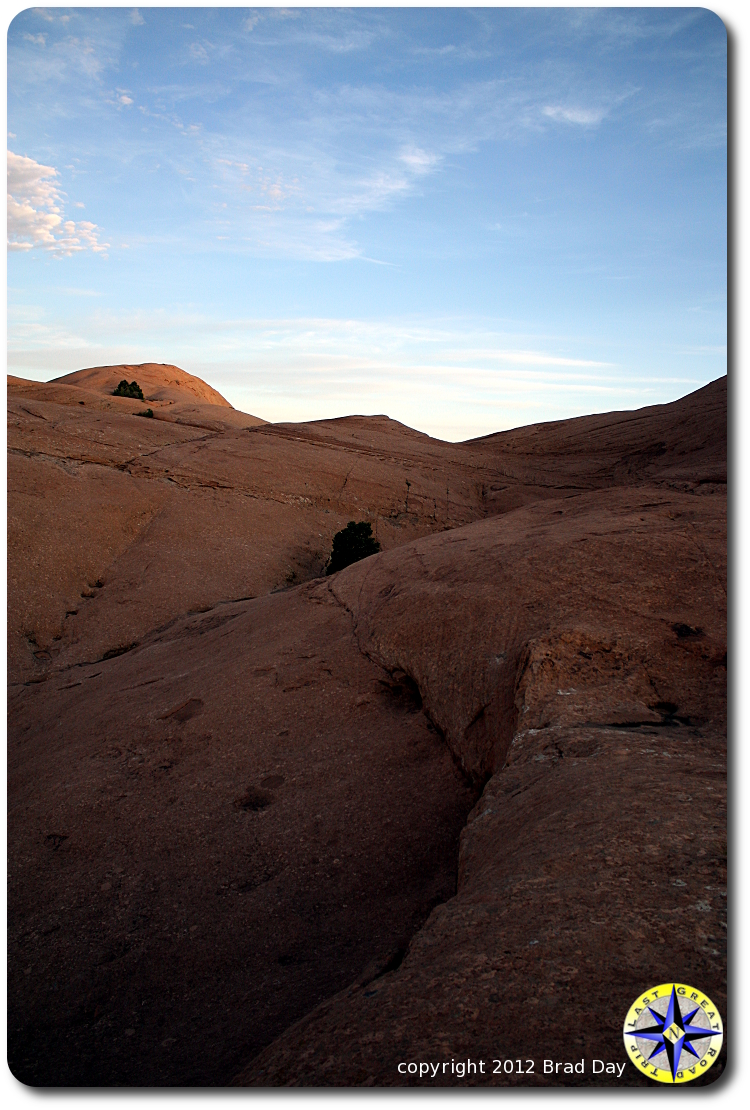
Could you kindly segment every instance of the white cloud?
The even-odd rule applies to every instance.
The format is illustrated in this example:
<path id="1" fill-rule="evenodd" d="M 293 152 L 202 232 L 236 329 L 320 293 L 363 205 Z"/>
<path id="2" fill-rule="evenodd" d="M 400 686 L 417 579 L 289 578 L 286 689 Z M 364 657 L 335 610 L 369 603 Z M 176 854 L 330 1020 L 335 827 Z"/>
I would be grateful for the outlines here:
<path id="1" fill-rule="evenodd" d="M 109 95 L 104 96 L 104 102 L 109 105 L 113 105 L 119 109 L 131 106 L 134 102 L 133 98 L 130 94 L 131 90 L 124 88 L 118 87 Z M 141 107 L 141 111 L 146 112 L 145 108 Z"/>
<path id="2" fill-rule="evenodd" d="M 131 9 L 130 17 L 130 21 L 132 25 L 138 26 L 144 24 L 144 20 L 137 8 Z"/>
<path id="3" fill-rule="evenodd" d="M 37 45 L 45 46 L 47 35 L 42 33 L 35 35 L 27 33 L 24 33 L 23 38 L 27 41 L 31 42 Z"/>
<path id="4" fill-rule="evenodd" d="M 421 175 L 428 173 L 437 163 L 439 160 L 438 156 L 429 153 L 417 147 L 411 147 L 401 152 L 400 159 L 413 173 Z"/>
<path id="5" fill-rule="evenodd" d="M 190 46 L 190 56 L 201 65 L 207 65 L 209 60 L 208 54 L 204 46 L 199 43 L 192 43 Z"/>
<path id="6" fill-rule="evenodd" d="M 105 253 L 109 245 L 99 242 L 100 229 L 90 221 L 75 222 L 64 218 L 62 194 L 57 182 L 58 172 L 53 167 L 43 165 L 30 158 L 7 151 L 8 176 L 7 221 L 9 251 L 27 251 L 38 247 L 59 256 L 68 255 L 89 249 L 96 253 Z"/>
<path id="7" fill-rule="evenodd" d="M 56 242 L 54 232 L 62 222 L 58 201 L 59 193 L 54 183 L 57 172 L 54 168 L 41 165 L 30 159 L 8 152 L 8 246 L 10 250 L 27 250 L 35 246 L 53 248 Z"/>
<path id="8" fill-rule="evenodd" d="M 386 210 L 423 185 L 424 179 L 443 163 L 443 154 L 417 143 L 387 135 L 378 141 L 391 149 L 367 149 L 366 159 L 353 150 L 347 159 L 338 158 L 328 147 L 328 123 L 315 113 L 305 139 L 285 146 L 281 140 L 270 146 L 263 142 L 248 143 L 246 135 L 227 150 L 224 139 L 220 145 L 208 136 L 203 148 L 215 146 L 213 162 L 217 172 L 211 187 L 221 191 L 211 204 L 217 215 L 224 216 L 219 207 L 228 205 L 234 219 L 230 239 L 239 250 L 312 260 L 335 261 L 365 257 L 355 238 L 356 231 L 351 222 L 368 212 Z M 224 236 L 229 225 L 223 221 L 217 232 Z M 382 259 L 366 257 L 366 261 L 384 263 Z"/>
<path id="9" fill-rule="evenodd" d="M 457 48 L 454 44 L 448 44 L 441 47 L 431 47 L 417 46 L 412 48 L 412 53 L 417 56 L 438 57 L 443 57 L 455 53 Z"/>
<path id="10" fill-rule="evenodd" d="M 606 109 L 587 109 L 556 105 L 543 107 L 543 115 L 554 120 L 586 126 L 598 125 L 607 113 Z"/>
<path id="11" fill-rule="evenodd" d="M 348 195 L 341 198 L 336 206 L 340 212 L 348 214 L 358 214 L 363 211 L 379 209 L 388 203 L 393 197 L 407 192 L 411 184 L 410 180 L 404 175 L 386 170 L 376 172 L 369 177 L 353 183 Z"/>

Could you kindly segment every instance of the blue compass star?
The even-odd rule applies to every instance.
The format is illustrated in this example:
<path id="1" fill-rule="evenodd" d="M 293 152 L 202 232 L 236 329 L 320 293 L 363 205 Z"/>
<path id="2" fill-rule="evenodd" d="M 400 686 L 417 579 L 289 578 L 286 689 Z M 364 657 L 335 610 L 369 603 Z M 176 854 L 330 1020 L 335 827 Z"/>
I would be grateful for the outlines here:
<path id="1" fill-rule="evenodd" d="M 649 1005 L 648 1009 L 656 1022 L 654 1026 L 643 1027 L 627 1034 L 643 1040 L 656 1042 L 654 1047 L 648 1058 L 650 1060 L 664 1050 L 668 1059 L 671 1073 L 674 1081 L 680 1068 L 681 1057 L 684 1051 L 697 1059 L 701 1059 L 692 1046 L 691 1041 L 712 1036 L 710 1028 L 690 1024 L 693 1018 L 700 1008 L 699 1006 L 682 1017 L 675 985 L 673 985 L 671 997 L 665 1015 L 660 1014 Z"/>

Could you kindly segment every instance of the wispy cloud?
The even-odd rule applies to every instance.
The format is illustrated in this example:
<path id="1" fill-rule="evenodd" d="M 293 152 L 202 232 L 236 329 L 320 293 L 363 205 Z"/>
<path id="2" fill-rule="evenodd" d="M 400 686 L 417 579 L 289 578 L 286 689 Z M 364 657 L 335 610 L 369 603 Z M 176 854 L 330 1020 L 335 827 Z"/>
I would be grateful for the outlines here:
<path id="1" fill-rule="evenodd" d="M 725 38 L 717 18 L 701 9 L 245 9 L 28 9 L 13 20 L 8 35 L 8 145 L 39 157 L 10 189 L 9 222 L 13 268 L 49 313 L 13 323 L 12 349 L 38 350 L 40 359 L 90 343 L 78 365 L 121 358 L 180 362 L 207 375 L 236 373 L 236 402 L 265 416 L 307 417 L 356 409 L 359 399 L 421 428 L 437 427 L 432 394 L 443 398 L 445 423 L 471 393 L 475 425 L 514 391 L 540 406 L 587 382 L 623 405 L 623 380 L 680 373 L 686 357 L 664 354 L 664 335 L 704 350 L 688 359 L 690 369 L 719 366 L 725 308 L 706 303 L 706 292 L 723 288 Z M 103 286 L 103 299 L 75 301 L 49 290 L 49 267 L 31 264 L 34 255 L 67 252 L 81 258 L 70 286 Z M 314 318 L 346 312 L 375 320 L 381 313 L 432 314 L 422 328 Z M 84 263 L 107 239 L 118 246 L 118 262 L 94 281 Z M 302 322 L 211 318 L 241 315 L 249 303 L 260 316 L 298 312 Z M 487 329 L 452 327 L 445 321 L 464 312 L 486 313 Z M 143 305 L 163 305 L 164 316 L 142 314 Z M 591 341 L 557 337 L 563 326 Z M 256 383 L 264 405 L 250 399 Z"/>
<path id="2" fill-rule="evenodd" d="M 602 358 L 596 341 L 584 336 L 515 333 L 493 330 L 477 319 L 396 319 L 248 317 L 218 318 L 190 305 L 180 312 L 164 310 L 117 312 L 85 305 L 85 329 L 65 312 L 56 323 L 35 306 L 10 306 L 8 364 L 14 372 L 50 377 L 85 365 L 156 360 L 174 362 L 210 382 L 238 408 L 272 420 L 300 421 L 336 417 L 358 412 L 383 413 L 430 434 L 449 439 L 464 439 L 535 421 L 671 400 L 712 379 L 704 366 L 711 365 L 714 377 L 722 373 L 720 351 L 707 352 L 700 366 L 685 368 L 657 379 L 649 372 Z"/>
<path id="3" fill-rule="evenodd" d="M 233 247 L 306 260 L 335 261 L 364 256 L 354 237 L 354 222 L 367 213 L 383 210 L 408 193 L 439 164 L 439 157 L 413 145 L 367 158 L 352 160 L 354 164 L 342 165 L 339 159 L 303 144 L 286 150 L 257 140 L 252 146 L 253 162 L 245 154 L 245 145 L 223 138 L 222 145 L 230 144 L 245 157 L 230 157 L 217 153 L 213 161 L 216 168 L 214 210 L 217 221 L 226 221 L 226 230 L 221 230 Z M 218 145 L 215 140 L 208 138 L 201 149 Z"/>
<path id="4" fill-rule="evenodd" d="M 109 244 L 99 242 L 100 229 L 90 221 L 74 221 L 64 218 L 62 193 L 57 183 L 58 173 L 53 167 L 43 165 L 30 158 L 7 151 L 8 178 L 7 219 L 9 251 L 27 251 L 37 248 L 48 251 L 59 257 L 89 250 L 106 255 Z"/>
<path id="5" fill-rule="evenodd" d="M 558 105 L 549 105 L 542 109 L 543 115 L 556 121 L 586 126 L 597 126 L 607 114 L 607 110 L 602 108 L 587 108 Z"/>
<path id="6" fill-rule="evenodd" d="M 132 24 L 142 19 L 136 8 L 98 21 L 76 14 L 67 30 L 51 24 L 46 49 L 14 40 L 14 88 L 47 89 L 54 112 L 109 121 L 116 110 L 124 128 L 111 152 L 112 161 L 131 166 L 159 163 L 165 173 L 189 178 L 195 187 L 174 218 L 190 212 L 223 248 L 290 258 L 335 260 L 380 253 L 366 242 L 363 220 L 371 213 L 395 210 L 411 197 L 429 195 L 434 178 L 450 173 L 458 158 L 479 157 L 493 144 L 596 131 L 606 120 L 621 123 L 616 110 L 633 89 L 623 87 L 622 70 L 605 71 L 591 49 L 582 63 L 579 43 L 639 41 L 651 34 L 665 34 L 664 26 L 645 13 L 629 19 L 563 12 L 549 17 L 569 52 L 563 65 L 545 58 L 551 44 L 545 39 L 533 60 L 511 58 L 498 31 L 507 17 L 474 16 L 442 41 L 429 42 L 411 32 L 396 45 L 391 20 L 381 12 L 269 9 L 217 16 L 196 9 L 189 23 L 180 20 L 167 44 L 163 70 L 124 70 L 123 55 L 133 42 Z M 640 112 L 640 127 L 650 135 L 675 134 L 675 121 L 662 111 L 646 113 L 640 100 L 629 122 Z M 420 61 L 409 82 L 390 79 L 423 49 L 432 53 L 429 68 Z M 220 169 L 220 160 L 251 167 L 245 176 Z M 318 74 L 321 52 L 333 55 L 325 79 Z M 145 125 L 124 131 L 136 105 Z M 63 81 L 68 92 L 63 109 L 55 91 Z M 348 58 L 361 52 L 361 74 Z M 483 20 L 493 23 L 492 31 L 476 33 Z M 476 59 L 495 57 L 491 69 Z M 72 71 L 90 81 L 71 82 Z M 39 26 L 30 24 L 26 33 L 35 36 Z M 196 138 L 188 150 L 183 137 Z M 173 127 L 180 138 L 163 133 Z M 231 231 L 220 223 L 230 218 Z"/>
<path id="7" fill-rule="evenodd" d="M 202 65 L 207 65 L 209 61 L 209 56 L 205 46 L 201 43 L 195 42 L 189 45 L 189 54 L 192 59 Z"/>
<path id="8" fill-rule="evenodd" d="M 417 147 L 412 146 L 402 151 L 400 155 L 400 159 L 407 167 L 411 171 L 415 174 L 420 175 L 428 173 L 437 165 L 440 160 L 439 156 L 428 152 Z"/>
<path id="9" fill-rule="evenodd" d="M 609 52 L 642 42 L 670 39 L 700 19 L 700 9 L 660 9 L 657 17 L 647 8 L 579 8 L 560 9 L 557 16 L 561 27 L 567 26 L 579 38 L 595 40 L 599 49 Z"/>
<path id="10" fill-rule="evenodd" d="M 16 21 L 11 25 L 8 38 L 9 65 L 12 70 L 15 58 L 17 63 L 12 81 L 14 90 L 38 90 L 65 82 L 75 84 L 76 80 L 98 83 L 107 69 L 115 63 L 123 47 L 125 28 L 131 29 L 131 19 L 125 10 L 115 14 L 115 18 L 92 21 L 84 9 L 72 9 L 60 15 L 55 9 L 31 9 L 21 14 L 30 29 L 13 33 Z M 71 105 L 63 105 L 57 97 L 49 107 L 56 114 L 69 112 Z"/>
<path id="11" fill-rule="evenodd" d="M 243 21 L 243 29 L 250 34 L 259 31 L 255 38 L 267 45 L 292 44 L 296 47 L 311 47 L 318 51 L 325 51 L 335 54 L 345 54 L 368 49 L 379 36 L 379 29 L 372 25 L 372 19 L 362 21 L 355 13 L 349 13 L 348 18 L 342 20 L 339 14 L 320 9 L 312 21 L 304 10 L 277 8 L 272 8 L 254 12 Z"/>

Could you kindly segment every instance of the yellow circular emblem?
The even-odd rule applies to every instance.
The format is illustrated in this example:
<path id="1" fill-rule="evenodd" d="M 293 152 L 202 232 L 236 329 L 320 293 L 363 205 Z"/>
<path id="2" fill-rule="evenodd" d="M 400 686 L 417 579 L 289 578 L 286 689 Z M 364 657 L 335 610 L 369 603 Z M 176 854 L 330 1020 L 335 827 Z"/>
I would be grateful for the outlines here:
<path id="1" fill-rule="evenodd" d="M 667 982 L 643 993 L 630 1007 L 624 1022 L 623 1036 L 629 1060 L 653 1081 L 672 1084 L 690 1082 L 706 1072 L 718 1057 L 723 1041 L 723 1025 L 718 1010 L 707 995 L 685 984 Z"/>

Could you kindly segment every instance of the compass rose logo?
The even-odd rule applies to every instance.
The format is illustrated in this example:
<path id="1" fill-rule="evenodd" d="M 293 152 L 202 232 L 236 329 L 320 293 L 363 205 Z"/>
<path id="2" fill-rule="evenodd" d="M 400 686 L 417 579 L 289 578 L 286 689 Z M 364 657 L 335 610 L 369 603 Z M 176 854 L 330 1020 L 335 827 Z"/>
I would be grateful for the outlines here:
<path id="1" fill-rule="evenodd" d="M 651 1079 L 665 1083 L 683 1083 L 691 1081 L 708 1070 L 718 1056 L 723 1040 L 723 1024 L 717 1009 L 706 995 L 685 984 L 671 983 L 652 988 L 634 1002 L 625 1018 L 623 1037 L 631 1061 Z"/>

